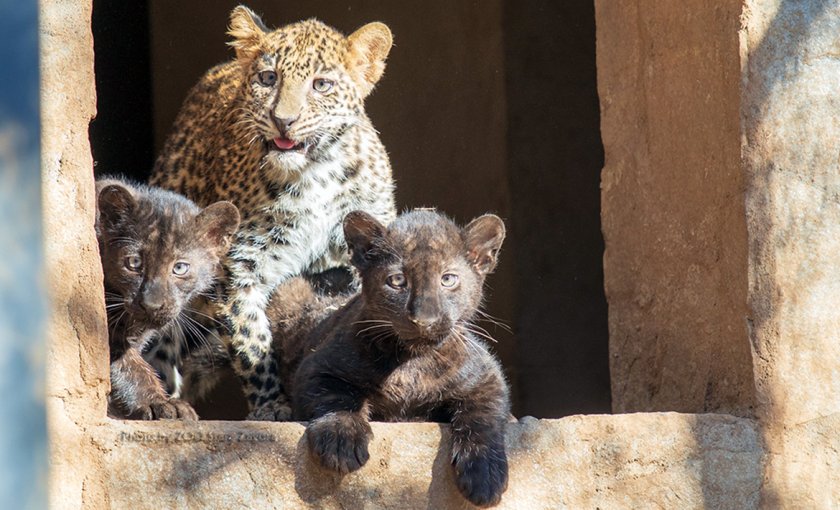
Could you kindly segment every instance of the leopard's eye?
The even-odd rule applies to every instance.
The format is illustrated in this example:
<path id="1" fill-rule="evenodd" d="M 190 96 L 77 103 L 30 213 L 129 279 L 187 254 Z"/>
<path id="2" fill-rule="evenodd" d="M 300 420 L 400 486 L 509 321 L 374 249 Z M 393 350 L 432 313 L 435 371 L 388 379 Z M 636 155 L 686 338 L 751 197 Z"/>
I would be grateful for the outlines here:
<path id="1" fill-rule="evenodd" d="M 129 270 L 134 272 L 138 272 L 142 265 L 142 259 L 139 255 L 136 254 L 125 257 L 124 262 L 125 267 Z"/>
<path id="2" fill-rule="evenodd" d="M 398 289 L 403 288 L 407 285 L 407 281 L 403 273 L 396 273 L 387 277 L 386 282 L 390 287 Z"/>
<path id="3" fill-rule="evenodd" d="M 458 275 L 451 273 L 445 273 L 441 278 L 441 285 L 447 288 L 451 288 L 455 287 L 458 283 L 459 279 Z"/>
<path id="4" fill-rule="evenodd" d="M 184 276 L 188 272 L 190 268 L 190 264 L 186 262 L 179 261 L 174 264 L 172 272 L 178 276 Z"/>
<path id="5" fill-rule="evenodd" d="M 261 84 L 265 86 L 272 86 L 276 83 L 277 79 L 277 74 L 275 71 L 267 70 L 258 73 L 258 78 Z"/>
<path id="6" fill-rule="evenodd" d="M 334 82 L 330 80 L 322 78 L 316 78 L 313 82 L 313 89 L 320 93 L 326 93 L 330 91 L 334 86 Z"/>

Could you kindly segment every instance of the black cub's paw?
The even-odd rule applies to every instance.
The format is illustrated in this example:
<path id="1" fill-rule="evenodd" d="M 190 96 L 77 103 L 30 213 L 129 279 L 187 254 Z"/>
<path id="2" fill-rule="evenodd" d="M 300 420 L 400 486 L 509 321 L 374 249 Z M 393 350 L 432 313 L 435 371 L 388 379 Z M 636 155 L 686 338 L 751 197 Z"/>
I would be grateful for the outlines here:
<path id="1" fill-rule="evenodd" d="M 324 467 L 344 474 L 356 471 L 364 465 L 369 458 L 368 445 L 372 432 L 368 423 L 357 416 L 346 412 L 340 412 L 323 416 L 311 422 L 307 428 L 306 432 L 309 450 L 320 463 Z"/>
<path id="2" fill-rule="evenodd" d="M 502 495 L 507 488 L 508 480 L 508 467 L 507 460 L 504 450 L 486 449 L 480 454 L 474 454 L 470 455 L 464 454 L 457 455 L 453 463 L 455 469 L 456 481 L 457 486 L 462 495 L 473 504 L 482 507 L 493 506 L 499 503 Z"/>
<path id="3" fill-rule="evenodd" d="M 189 403 L 179 399 L 156 400 L 140 410 L 140 417 L 144 420 L 173 419 L 198 420 L 198 415 Z"/>

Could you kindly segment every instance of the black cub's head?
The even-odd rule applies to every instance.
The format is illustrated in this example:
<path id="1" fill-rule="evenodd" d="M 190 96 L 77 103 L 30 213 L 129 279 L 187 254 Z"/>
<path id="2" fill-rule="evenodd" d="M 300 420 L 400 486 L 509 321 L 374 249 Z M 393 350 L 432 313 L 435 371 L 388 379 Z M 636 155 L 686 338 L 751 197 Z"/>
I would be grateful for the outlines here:
<path id="1" fill-rule="evenodd" d="M 348 214 L 344 221 L 345 238 L 352 251 L 352 262 L 361 272 L 366 307 L 373 318 L 389 321 L 400 339 L 435 342 L 445 337 L 460 323 L 470 320 L 481 303 L 483 279 L 495 268 L 498 253 L 505 235 L 505 228 L 501 219 L 491 214 L 480 216 L 462 228 L 443 215 L 429 210 L 416 210 L 400 216 L 387 228 L 367 213 L 358 211 Z"/>
<path id="2" fill-rule="evenodd" d="M 230 202 L 218 202 L 202 210 L 186 198 L 171 192 L 145 187 L 129 187 L 114 181 L 99 183 L 97 229 L 106 290 L 106 301 L 110 315 L 116 318 L 124 311 L 129 321 L 142 323 L 151 327 L 161 327 L 176 318 L 186 304 L 198 293 L 206 290 L 212 285 L 220 259 L 226 252 L 229 242 L 239 223 L 239 212 Z"/>

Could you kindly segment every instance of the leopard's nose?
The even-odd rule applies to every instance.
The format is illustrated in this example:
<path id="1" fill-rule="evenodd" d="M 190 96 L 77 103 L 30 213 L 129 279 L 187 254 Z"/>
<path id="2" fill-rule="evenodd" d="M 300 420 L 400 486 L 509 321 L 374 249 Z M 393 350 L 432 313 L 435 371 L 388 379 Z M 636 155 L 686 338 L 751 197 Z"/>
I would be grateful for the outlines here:
<path id="1" fill-rule="evenodd" d="M 273 120 L 276 126 L 281 133 L 285 134 L 291 127 L 299 118 L 299 115 L 291 117 L 272 115 Z"/>

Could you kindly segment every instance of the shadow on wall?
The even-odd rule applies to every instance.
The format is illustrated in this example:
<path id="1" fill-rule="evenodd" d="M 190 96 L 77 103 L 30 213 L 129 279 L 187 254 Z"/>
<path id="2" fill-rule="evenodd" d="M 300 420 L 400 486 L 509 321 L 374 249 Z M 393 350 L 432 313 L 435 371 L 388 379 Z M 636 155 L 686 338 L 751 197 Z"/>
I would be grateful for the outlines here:
<path id="1" fill-rule="evenodd" d="M 510 232 L 496 273 L 488 280 L 488 312 L 513 326 L 514 335 L 490 324 L 487 328 L 499 340 L 495 347 L 513 388 L 515 414 L 548 417 L 610 411 L 606 301 L 603 291 L 599 182 L 603 161 L 595 78 L 594 14 L 591 0 L 563 2 L 499 0 L 455 3 L 438 0 L 414 4 L 382 1 L 367 2 L 320 0 L 280 5 L 270 0 L 246 1 L 271 27 L 315 16 L 347 33 L 372 19 L 388 23 L 396 37 L 385 76 L 368 100 L 367 109 L 388 150 L 395 173 L 399 208 L 434 205 L 462 223 L 487 211 L 496 212 L 506 220 Z M 154 152 L 151 140 L 160 147 L 188 89 L 209 67 L 232 57 L 225 34 L 229 11 L 239 2 L 151 2 L 129 8 L 111 0 L 94 1 L 94 31 L 100 113 L 90 132 L 98 173 L 124 172 L 142 180 L 148 174 Z M 147 62 L 150 74 L 142 74 Z"/>
<path id="2" fill-rule="evenodd" d="M 767 472 L 776 474 L 763 483 L 761 505 L 768 507 L 822 506 L 838 496 L 834 489 L 815 495 L 814 489 L 832 486 L 830 461 L 812 458 L 817 451 L 827 456 L 832 449 L 829 438 L 836 435 L 838 416 L 825 416 L 823 420 L 811 420 L 802 415 L 809 403 L 795 401 L 793 388 L 785 387 L 776 372 L 793 372 L 803 368 L 791 366 L 780 340 L 795 342 L 800 330 L 781 335 L 781 323 L 790 322 L 790 310 L 782 310 L 778 274 L 789 272 L 790 268 L 777 268 L 777 261 L 800 255 L 805 243 L 808 257 L 815 257 L 808 275 L 800 274 L 800 285 L 808 292 L 817 292 L 821 285 L 820 259 L 832 251 L 833 240 L 824 240 L 812 231 L 821 227 L 808 224 L 820 208 L 836 207 L 836 151 L 819 132 L 825 124 L 836 120 L 836 92 L 826 92 L 835 88 L 836 81 L 822 85 L 830 68 L 817 56 L 823 48 L 835 44 L 838 27 L 836 3 L 824 0 L 807 2 L 782 1 L 763 10 L 760 5 L 753 6 L 746 30 L 748 50 L 742 78 L 742 135 L 746 137 L 747 187 L 747 210 L 755 229 L 750 236 L 750 262 L 754 266 L 750 280 L 750 333 L 755 352 L 754 360 L 759 403 L 758 416 L 766 455 Z M 778 218 L 797 205 L 786 201 L 784 196 L 792 193 L 790 182 L 796 179 L 808 195 L 818 194 L 808 211 L 797 211 L 798 219 Z M 810 393 L 818 394 L 826 390 L 802 388 Z M 809 349 L 817 350 L 821 347 L 814 343 Z M 780 169 L 786 174 L 779 180 Z"/>
<path id="3" fill-rule="evenodd" d="M 220 450 L 204 448 L 204 444 L 189 445 L 183 455 L 172 456 L 173 460 L 161 475 L 172 498 L 195 505 L 203 506 L 215 501 L 242 498 L 243 504 L 252 505 L 256 502 L 276 502 L 284 497 L 280 490 L 275 494 L 261 494 L 253 500 L 247 493 L 236 494 L 234 488 L 242 490 L 243 484 L 231 480 L 241 480 L 249 476 L 241 471 L 261 470 L 265 473 L 278 473 L 277 482 L 291 486 L 302 504 L 313 506 L 331 505 L 340 500 L 343 508 L 363 508 L 372 506 L 386 508 L 408 508 L 420 501 L 428 501 L 428 509 L 464 507 L 466 503 L 457 490 L 452 472 L 449 426 L 440 425 L 440 440 L 431 467 L 431 482 L 425 472 L 415 472 L 411 477 L 402 477 L 389 465 L 390 451 L 381 449 L 385 445 L 376 443 L 365 469 L 365 475 L 352 475 L 352 481 L 346 480 L 348 476 L 321 467 L 309 453 L 305 434 L 301 434 L 296 442 L 275 437 L 267 429 L 265 437 L 273 437 L 272 441 L 262 444 L 271 450 L 269 455 L 264 448 L 253 448 L 235 440 L 224 442 Z M 271 476 L 260 476 L 259 484 L 265 484 Z M 394 452 L 398 457 L 405 452 Z M 254 487 L 260 491 L 266 487 Z M 293 505 L 296 501 L 284 501 Z"/>

